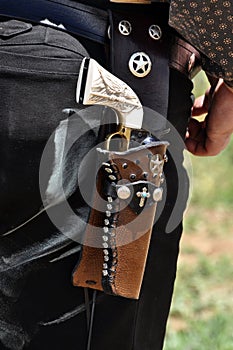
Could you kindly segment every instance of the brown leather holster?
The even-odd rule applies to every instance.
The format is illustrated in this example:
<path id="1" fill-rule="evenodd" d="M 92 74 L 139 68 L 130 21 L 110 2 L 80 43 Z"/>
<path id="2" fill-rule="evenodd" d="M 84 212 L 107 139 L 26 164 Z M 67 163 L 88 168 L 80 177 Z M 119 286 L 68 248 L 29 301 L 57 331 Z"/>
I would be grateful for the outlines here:
<path id="1" fill-rule="evenodd" d="M 131 298 L 138 299 L 144 272 L 157 203 L 162 198 L 162 189 L 160 185 L 162 181 L 163 167 L 166 155 L 167 142 L 154 142 L 147 145 L 142 145 L 124 152 L 115 152 L 97 149 L 100 164 L 100 168 L 97 174 L 97 184 L 90 216 L 85 235 L 81 258 L 73 274 L 73 283 L 77 286 L 93 288 L 111 294 Z"/>

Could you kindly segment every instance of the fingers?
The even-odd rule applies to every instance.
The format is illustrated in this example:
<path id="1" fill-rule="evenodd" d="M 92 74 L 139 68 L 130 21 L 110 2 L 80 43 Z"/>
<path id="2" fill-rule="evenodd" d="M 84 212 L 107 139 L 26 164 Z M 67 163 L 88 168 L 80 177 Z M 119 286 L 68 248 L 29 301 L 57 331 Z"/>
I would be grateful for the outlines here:
<path id="1" fill-rule="evenodd" d="M 204 95 L 195 99 L 194 104 L 192 110 L 192 116 L 199 116 L 207 113 L 208 112 L 208 108 L 207 106 L 208 104 L 207 99 L 205 95 Z"/>
<path id="2" fill-rule="evenodd" d="M 233 131 L 233 92 L 223 83 L 222 79 L 219 79 L 218 83 L 213 86 L 205 95 L 196 99 L 193 109 L 193 117 L 207 112 L 204 122 L 200 122 L 192 117 L 188 127 L 188 132 L 186 140 L 186 148 L 192 153 L 199 156 L 213 156 L 219 154 L 226 146 L 229 143 L 231 135 Z"/>
<path id="3" fill-rule="evenodd" d="M 214 156 L 218 154 L 226 147 L 230 140 L 230 135 L 227 134 L 225 135 L 208 134 L 208 129 L 205 121 L 201 122 L 197 121 L 197 120 L 192 118 L 189 123 L 188 134 L 185 143 L 188 151 L 197 156 Z"/>
<path id="4" fill-rule="evenodd" d="M 205 146 L 205 124 L 204 122 L 200 122 L 195 119 L 192 118 L 189 123 L 188 131 L 187 136 L 185 143 L 187 148 L 192 154 L 197 155 L 203 155 L 206 153 Z"/>
<path id="5" fill-rule="evenodd" d="M 199 116 L 208 113 L 210 102 L 211 97 L 210 94 L 210 89 L 208 89 L 205 94 L 195 99 L 192 111 L 192 115 L 195 116 Z"/>

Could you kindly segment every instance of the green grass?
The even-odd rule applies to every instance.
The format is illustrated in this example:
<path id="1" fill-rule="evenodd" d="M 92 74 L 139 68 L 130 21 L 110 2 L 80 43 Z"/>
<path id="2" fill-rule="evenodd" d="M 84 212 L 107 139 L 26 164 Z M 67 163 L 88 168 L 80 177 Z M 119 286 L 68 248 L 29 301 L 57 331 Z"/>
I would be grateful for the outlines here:
<path id="1" fill-rule="evenodd" d="M 192 194 L 192 203 L 197 205 L 201 205 L 205 207 L 230 206 L 233 208 L 233 142 L 231 142 L 229 146 L 219 155 L 214 157 L 197 157 L 191 156 L 192 165 L 193 171 L 193 184 L 196 190 Z"/>
<path id="2" fill-rule="evenodd" d="M 165 349 L 194 350 L 232 350 L 233 343 L 232 328 L 232 315 L 228 313 L 222 314 L 217 314 L 206 321 L 204 320 L 190 322 L 190 327 L 191 331 L 182 331 L 177 334 L 177 333 L 172 332 L 166 343 Z"/>
<path id="3" fill-rule="evenodd" d="M 181 248 L 181 253 L 178 268 L 177 278 L 165 342 L 164 350 L 233 350 L 233 329 L 232 325 L 233 315 L 233 263 L 232 259 L 233 241 L 233 139 L 229 146 L 218 156 L 207 158 L 195 157 L 191 156 L 193 176 L 193 187 L 191 200 L 184 221 L 184 233 Z M 204 92 L 206 87 L 205 79 L 202 74 L 196 78 L 197 84 L 194 89 L 196 96 Z"/>
<path id="4" fill-rule="evenodd" d="M 174 297 L 164 350 L 233 350 L 233 334 L 232 330 L 233 308 L 232 300 L 233 284 L 232 278 L 233 274 L 233 265 L 231 259 L 222 256 L 218 259 L 214 260 L 201 256 L 196 253 L 197 262 L 194 266 L 188 264 L 181 267 L 178 274 L 178 282 L 176 286 Z"/>

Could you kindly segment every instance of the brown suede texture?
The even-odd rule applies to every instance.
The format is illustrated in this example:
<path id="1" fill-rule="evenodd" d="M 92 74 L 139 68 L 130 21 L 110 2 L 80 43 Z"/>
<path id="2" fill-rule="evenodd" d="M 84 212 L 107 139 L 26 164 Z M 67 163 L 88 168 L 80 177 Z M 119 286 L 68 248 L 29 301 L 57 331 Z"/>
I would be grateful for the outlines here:
<path id="1" fill-rule="evenodd" d="M 114 279 L 111 284 L 112 294 L 134 299 L 138 299 L 143 278 L 150 241 L 156 208 L 156 201 L 151 205 L 143 207 L 142 211 L 138 214 L 122 199 L 119 200 L 119 211 L 117 219 L 115 243 L 117 254 L 116 272 L 114 274 Z M 103 291 L 102 280 L 102 274 L 104 259 L 102 244 L 103 229 L 105 214 L 104 205 L 101 199 L 103 190 L 101 185 L 103 181 L 102 176 L 97 177 L 97 188 L 100 192 L 95 194 L 94 203 L 94 207 L 100 210 L 92 209 L 89 220 L 89 224 L 85 233 L 85 241 L 83 247 L 81 259 L 73 275 L 73 283 L 77 286 L 88 287 Z M 150 158 L 148 158 L 148 152 L 152 155 L 160 154 L 158 155 L 163 162 L 167 144 L 161 143 L 154 146 L 132 151 L 126 155 L 109 151 L 108 160 L 116 165 L 120 173 L 120 184 L 134 183 L 142 181 L 142 189 L 144 183 L 152 183 L 155 187 L 160 187 L 160 176 L 154 177 L 150 169 Z M 132 180 L 130 180 L 131 173 L 137 176 Z M 121 166 L 127 162 L 128 167 L 125 169 Z M 147 174 L 146 182 L 144 175 L 145 171 Z"/>

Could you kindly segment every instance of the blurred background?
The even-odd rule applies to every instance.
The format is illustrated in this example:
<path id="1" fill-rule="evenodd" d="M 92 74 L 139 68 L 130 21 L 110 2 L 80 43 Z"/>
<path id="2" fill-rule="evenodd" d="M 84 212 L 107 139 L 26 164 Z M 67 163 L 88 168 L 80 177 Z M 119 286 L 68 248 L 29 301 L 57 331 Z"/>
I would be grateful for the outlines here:
<path id="1" fill-rule="evenodd" d="M 192 170 L 193 174 L 191 200 L 184 221 L 184 232 L 181 244 L 181 252 L 178 264 L 178 271 L 170 317 L 168 324 L 164 350 L 233 350 L 233 261 L 232 257 L 233 247 L 233 137 L 230 145 L 218 156 L 205 158 L 191 156 Z M 200 72 L 194 80 L 194 96 L 199 96 L 204 93 L 208 85 L 204 73 Z"/>

